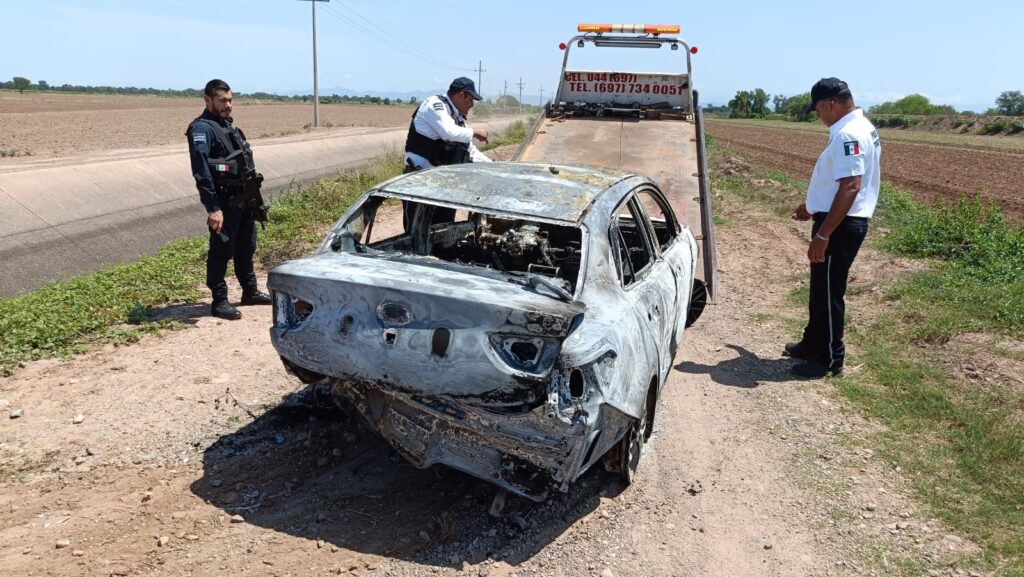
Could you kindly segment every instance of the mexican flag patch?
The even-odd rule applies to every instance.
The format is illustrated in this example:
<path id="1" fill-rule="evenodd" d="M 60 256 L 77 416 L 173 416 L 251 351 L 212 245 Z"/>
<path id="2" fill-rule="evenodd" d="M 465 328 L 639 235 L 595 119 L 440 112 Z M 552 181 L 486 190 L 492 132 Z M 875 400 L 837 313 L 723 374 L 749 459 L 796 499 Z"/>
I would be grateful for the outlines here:
<path id="1" fill-rule="evenodd" d="M 845 156 L 855 156 L 861 154 L 861 149 L 858 141 L 848 141 L 844 143 L 844 148 Z"/>

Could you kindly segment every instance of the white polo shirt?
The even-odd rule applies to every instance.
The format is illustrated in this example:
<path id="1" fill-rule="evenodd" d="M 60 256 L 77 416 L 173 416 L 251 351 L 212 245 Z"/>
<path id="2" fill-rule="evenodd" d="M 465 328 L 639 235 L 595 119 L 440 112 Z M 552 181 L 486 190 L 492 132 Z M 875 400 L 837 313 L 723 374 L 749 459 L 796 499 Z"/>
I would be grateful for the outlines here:
<path id="1" fill-rule="evenodd" d="M 413 120 L 414 129 L 420 134 L 434 140 L 439 139 L 453 142 L 468 143 L 471 162 L 491 162 L 491 160 L 478 149 L 473 142 L 473 129 L 465 126 L 459 126 L 459 122 L 466 123 L 463 118 L 447 95 L 428 96 L 419 106 Z M 405 152 L 405 158 L 421 169 L 434 167 L 428 160 L 417 154 L 410 152 Z"/>
<path id="2" fill-rule="evenodd" d="M 839 187 L 838 179 L 853 176 L 861 176 L 861 187 L 847 215 L 870 218 L 873 214 L 877 203 L 880 185 L 880 163 L 881 145 L 877 131 L 860 109 L 854 109 L 830 127 L 829 141 L 816 163 L 808 185 L 806 207 L 810 213 L 829 212 Z"/>

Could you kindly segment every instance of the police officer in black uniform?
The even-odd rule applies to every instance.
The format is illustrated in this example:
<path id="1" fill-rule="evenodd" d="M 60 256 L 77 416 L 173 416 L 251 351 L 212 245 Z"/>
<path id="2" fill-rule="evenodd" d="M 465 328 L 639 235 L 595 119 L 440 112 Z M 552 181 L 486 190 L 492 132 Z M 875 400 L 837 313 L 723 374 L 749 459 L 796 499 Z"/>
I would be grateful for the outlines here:
<path id="1" fill-rule="evenodd" d="M 231 112 L 233 95 L 228 84 L 221 79 L 213 79 L 206 84 L 203 97 L 206 110 L 190 124 L 186 133 L 189 149 L 192 171 L 201 200 L 208 213 L 207 225 L 210 231 L 206 283 L 212 293 L 211 315 L 230 320 L 241 319 L 241 312 L 229 303 L 225 276 L 228 260 L 234 260 L 234 272 L 243 290 L 241 305 L 270 305 L 271 300 L 268 294 L 259 290 L 253 264 L 257 238 L 256 217 L 265 220 L 265 207 L 254 207 L 242 200 L 246 185 L 255 182 L 256 188 L 263 177 L 255 172 L 251 149 L 242 131 L 232 126 Z"/>
<path id="2" fill-rule="evenodd" d="M 466 126 L 466 117 L 476 101 L 482 100 L 472 80 L 466 77 L 459 77 L 452 82 L 447 93 L 427 97 L 416 110 L 410 123 L 405 146 L 405 173 L 437 166 L 474 162 L 492 162 L 489 158 L 477 149 L 473 142 L 474 138 L 483 142 L 488 142 L 488 133 L 486 129 Z M 434 222 L 451 222 L 456 212 L 452 209 L 435 209 Z M 411 202 L 403 202 L 405 229 L 409 229 L 416 204 Z"/>

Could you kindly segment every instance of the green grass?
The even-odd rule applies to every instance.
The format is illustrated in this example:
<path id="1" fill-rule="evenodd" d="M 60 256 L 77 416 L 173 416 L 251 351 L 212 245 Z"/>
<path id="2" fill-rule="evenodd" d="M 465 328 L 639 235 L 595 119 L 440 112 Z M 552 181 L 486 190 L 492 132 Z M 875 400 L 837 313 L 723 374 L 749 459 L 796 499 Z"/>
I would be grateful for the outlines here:
<path id="1" fill-rule="evenodd" d="M 21 363 L 37 359 L 66 356 L 87 350 L 90 344 L 101 342 L 127 344 L 136 341 L 141 335 L 179 326 L 168 320 L 153 320 L 155 310 L 171 304 L 197 301 L 200 296 L 199 288 L 204 281 L 207 237 L 203 235 L 169 244 L 154 255 L 132 263 L 111 266 L 94 273 L 47 285 L 35 291 L 0 300 L 0 375 L 10 375 Z M 256 260 L 266 269 L 286 260 L 308 254 L 321 242 L 327 230 L 363 191 L 402 172 L 402 153 L 390 150 L 364 170 L 320 181 L 310 186 L 287 191 L 272 203 L 268 226 L 260 232 Z M 520 143 L 526 134 L 527 124 L 517 120 L 498 138 L 496 146 Z"/>
<path id="2" fill-rule="evenodd" d="M 889 281 L 880 293 L 888 306 L 886 313 L 847 330 L 851 359 L 865 369 L 831 381 L 853 405 L 887 427 L 874 441 L 881 456 L 904 469 L 920 500 L 937 516 L 981 546 L 980 562 L 996 575 L 1024 575 L 1024 396 L 1018 384 L 981 386 L 941 367 L 972 360 L 973 351 L 962 352 L 942 346 L 959 334 L 982 333 L 992 336 L 978 350 L 1020 361 L 1021 354 L 990 343 L 1024 337 L 1024 230 L 1008 224 L 998 209 L 967 195 L 951 205 L 921 205 L 908 194 L 885 183 L 869 240 L 870 245 L 903 257 L 926 260 L 923 271 Z M 766 192 L 752 181 L 772 180 L 801 189 L 804 183 L 753 166 L 745 173 L 714 178 L 714 190 L 742 206 L 727 209 L 734 215 L 753 203 L 778 214 L 790 208 L 791 199 Z M 808 296 L 807 287 L 793 276 L 785 301 L 796 324 L 802 322 Z M 712 149 L 718 160 L 737 155 L 734 151 Z M 877 231 L 883 227 L 889 233 L 880 238 Z M 917 567 L 901 568 L 913 575 Z"/>
<path id="3" fill-rule="evenodd" d="M 82 351 L 94 342 L 131 343 L 144 334 L 176 326 L 169 320 L 150 321 L 155 309 L 171 304 L 195 301 L 200 297 L 199 288 L 205 280 L 206 235 L 172 243 L 151 256 L 129 264 L 115 265 L 94 273 L 64 281 L 51 283 L 38 290 L 0 301 L 0 374 L 10 374 L 19 364 L 29 360 L 70 355 Z M 268 269 L 284 260 L 308 253 L 321 241 L 326 230 L 361 192 L 401 171 L 401 155 L 392 151 L 363 171 L 320 182 L 281 197 L 271 206 L 269 226 L 260 233 L 257 260 Z"/>
<path id="4" fill-rule="evenodd" d="M 377 160 L 367 169 L 320 181 L 306 188 L 284 194 L 276 200 L 270 210 L 268 227 L 260 233 L 259 248 L 256 257 L 262 266 L 269 268 L 283 261 L 305 255 L 322 241 L 328 227 L 336 221 L 358 195 L 375 185 L 401 173 L 402 167 L 402 154 L 392 150 Z"/>
<path id="5" fill-rule="evenodd" d="M 521 143 L 525 138 L 530 128 L 530 124 L 521 120 L 517 120 L 510 123 L 500 135 L 492 139 L 481 148 L 482 152 L 488 150 L 502 146 Z"/>
<path id="6" fill-rule="evenodd" d="M 879 207 L 879 220 L 893 232 L 881 244 L 886 250 L 913 257 L 938 259 L 941 264 L 898 284 L 888 296 L 910 305 L 920 317 L 914 332 L 916 338 L 939 341 L 968 332 L 998 331 L 1016 337 L 1024 337 L 1024 229 L 1009 225 L 998 208 L 976 198 L 964 196 L 951 206 L 921 206 L 913 202 L 908 194 L 886 186 Z"/>
<path id="7" fill-rule="evenodd" d="M 36 291 L 0 301 L 0 372 L 7 374 L 19 363 L 27 360 L 66 355 L 79 351 L 87 339 L 122 343 L 130 342 L 148 330 L 152 330 L 167 323 L 152 323 L 139 313 L 163 304 L 193 300 L 198 297 L 197 286 L 201 283 L 205 249 L 203 239 L 196 238 L 172 243 L 153 256 L 144 258 L 134 263 L 109 267 L 93 274 L 61 282 L 51 283 Z M 133 326 L 127 328 L 119 326 L 134 320 Z"/>

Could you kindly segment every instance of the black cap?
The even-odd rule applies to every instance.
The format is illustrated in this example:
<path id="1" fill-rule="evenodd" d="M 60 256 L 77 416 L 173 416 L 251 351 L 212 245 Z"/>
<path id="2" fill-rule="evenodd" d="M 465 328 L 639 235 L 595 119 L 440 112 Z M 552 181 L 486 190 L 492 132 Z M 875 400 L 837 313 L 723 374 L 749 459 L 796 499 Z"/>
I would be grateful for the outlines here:
<path id="1" fill-rule="evenodd" d="M 821 100 L 838 97 L 850 96 L 851 94 L 847 83 L 834 77 L 830 77 L 821 79 L 814 84 L 811 90 L 811 102 L 806 112 L 811 112 L 815 111 L 816 103 Z"/>
<path id="2" fill-rule="evenodd" d="M 459 77 L 452 81 L 448 91 L 449 94 L 453 94 L 459 92 L 465 92 L 470 94 L 476 102 L 484 99 L 477 93 L 474 82 L 470 78 L 464 77 Z"/>

